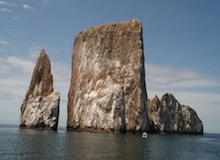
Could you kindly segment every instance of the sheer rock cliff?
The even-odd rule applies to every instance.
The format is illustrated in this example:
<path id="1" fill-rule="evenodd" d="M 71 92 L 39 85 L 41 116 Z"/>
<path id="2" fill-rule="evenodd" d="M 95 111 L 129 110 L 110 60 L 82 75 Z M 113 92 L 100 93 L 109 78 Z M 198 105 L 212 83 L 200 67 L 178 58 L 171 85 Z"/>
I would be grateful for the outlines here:
<path id="1" fill-rule="evenodd" d="M 68 98 L 68 109 L 67 130 L 82 130 L 105 131 L 117 131 L 121 132 L 132 131 L 140 131 L 147 130 L 148 125 L 147 104 L 147 97 L 145 83 L 145 75 L 142 31 L 142 23 L 138 20 L 133 20 L 115 23 L 110 23 L 105 25 L 97 26 L 85 30 L 76 35 L 72 55 L 72 74 Z"/>
<path id="2" fill-rule="evenodd" d="M 182 105 L 178 102 L 172 94 L 167 93 L 162 96 L 161 100 L 156 96 L 151 100 L 148 99 L 148 111 L 150 127 L 153 132 L 157 132 L 162 133 L 162 132 L 169 133 L 176 133 L 199 134 L 203 134 L 203 124 L 202 122 L 197 115 L 197 114 L 193 109 L 188 106 Z"/>
<path id="3" fill-rule="evenodd" d="M 48 129 L 57 130 L 59 115 L 59 111 L 60 93 L 56 92 L 55 94 L 53 91 L 53 80 L 51 72 L 51 66 L 50 61 L 44 49 L 42 49 L 35 66 L 30 85 L 20 109 L 21 112 L 20 117 L 20 127 L 33 128 L 41 128 Z"/>

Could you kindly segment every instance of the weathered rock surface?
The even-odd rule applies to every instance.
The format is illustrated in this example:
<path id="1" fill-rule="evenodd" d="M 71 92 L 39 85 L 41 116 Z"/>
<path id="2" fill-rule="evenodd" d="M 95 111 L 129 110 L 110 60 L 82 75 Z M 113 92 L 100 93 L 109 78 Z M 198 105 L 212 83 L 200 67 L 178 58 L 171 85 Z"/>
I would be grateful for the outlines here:
<path id="1" fill-rule="evenodd" d="M 24 100 L 22 106 L 21 104 L 20 126 L 22 127 L 33 128 L 43 128 L 48 129 L 57 130 L 59 114 L 59 109 L 60 93 L 56 92 L 57 93 L 53 93 L 53 80 L 51 72 L 51 66 L 50 61 L 44 49 L 43 49 L 40 54 L 36 63 L 32 77 L 31 83 L 27 92 Z"/>
<path id="2" fill-rule="evenodd" d="M 188 106 L 182 105 L 178 102 L 172 94 L 166 94 L 162 96 L 161 100 L 160 101 L 156 95 L 152 100 L 148 100 L 148 109 L 149 121 L 151 129 L 155 132 L 178 133 L 199 134 L 203 134 L 203 126 L 202 122 L 199 118 L 194 110 Z"/>
<path id="3" fill-rule="evenodd" d="M 81 32 L 77 35 L 75 37 L 72 59 L 72 75 L 68 98 L 68 110 L 67 129 L 72 130 L 76 129 L 83 130 L 87 130 L 122 131 L 139 131 L 146 130 L 148 125 L 147 106 L 145 80 L 144 59 L 143 50 L 142 25 L 139 20 L 124 21 L 126 22 L 112 23 L 94 27 Z"/>

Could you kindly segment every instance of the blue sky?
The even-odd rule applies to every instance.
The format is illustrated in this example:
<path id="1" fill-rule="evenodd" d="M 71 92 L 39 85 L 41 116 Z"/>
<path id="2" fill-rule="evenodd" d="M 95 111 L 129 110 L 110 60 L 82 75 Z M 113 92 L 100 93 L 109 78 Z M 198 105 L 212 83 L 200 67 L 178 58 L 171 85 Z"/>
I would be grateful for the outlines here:
<path id="1" fill-rule="evenodd" d="M 186 0 L 182 1 L 178 0 L 138 0 L 134 1 L 128 0 L 107 0 L 80 0 L 82 1 L 68 0 L 0 0 L 0 123 L 19 124 L 20 107 L 29 85 L 34 66 L 41 49 L 44 48 L 49 56 L 52 63 L 52 73 L 54 77 L 54 90 L 61 92 L 61 100 L 60 126 L 65 126 L 66 122 L 67 95 L 70 83 L 71 63 L 71 58 L 74 36 L 79 32 L 90 27 L 107 23 L 127 20 L 137 18 L 141 20 L 143 25 L 144 48 L 146 72 L 146 79 L 148 96 L 151 100 L 156 94 L 160 97 L 167 92 L 172 93 L 179 101 L 182 104 L 188 105 L 197 111 L 197 113 L 204 123 L 205 132 L 213 132 L 220 133 L 220 127 L 218 123 L 220 122 L 220 73 L 220 0 Z"/>

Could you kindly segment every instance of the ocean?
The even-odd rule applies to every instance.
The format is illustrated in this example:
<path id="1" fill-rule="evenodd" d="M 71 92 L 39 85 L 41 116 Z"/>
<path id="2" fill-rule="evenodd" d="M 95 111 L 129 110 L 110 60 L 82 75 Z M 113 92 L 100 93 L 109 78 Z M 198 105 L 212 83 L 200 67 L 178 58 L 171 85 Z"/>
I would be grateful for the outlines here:
<path id="1" fill-rule="evenodd" d="M 148 138 L 142 138 L 140 134 L 136 134 L 128 133 L 124 134 L 114 133 L 103 133 L 81 132 L 66 132 L 65 128 L 59 128 L 57 132 L 51 131 L 21 129 L 17 126 L 7 125 L 0 125 L 0 159 L 3 160 L 77 160 L 220 160 L 220 134 L 189 135 L 165 134 L 149 134 Z"/>

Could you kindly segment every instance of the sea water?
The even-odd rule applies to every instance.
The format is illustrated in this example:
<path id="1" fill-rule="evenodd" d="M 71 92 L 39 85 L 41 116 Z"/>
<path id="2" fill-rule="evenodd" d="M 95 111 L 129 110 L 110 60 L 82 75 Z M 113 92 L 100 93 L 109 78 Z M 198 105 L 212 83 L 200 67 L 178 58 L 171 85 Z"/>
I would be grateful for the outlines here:
<path id="1" fill-rule="evenodd" d="M 125 133 L 127 134 L 108 133 L 74 132 L 66 132 L 65 128 L 58 129 L 58 132 L 51 131 L 20 129 L 16 126 L 0 125 L 0 160 L 24 160 L 28 159 L 35 160 L 55 160 L 53 159 L 62 160 L 60 159 L 67 160 L 109 160 L 154 160 L 220 160 L 220 134 L 189 135 L 163 134 L 149 134 L 148 138 L 142 138 L 140 134 Z"/>

